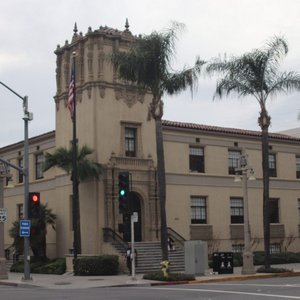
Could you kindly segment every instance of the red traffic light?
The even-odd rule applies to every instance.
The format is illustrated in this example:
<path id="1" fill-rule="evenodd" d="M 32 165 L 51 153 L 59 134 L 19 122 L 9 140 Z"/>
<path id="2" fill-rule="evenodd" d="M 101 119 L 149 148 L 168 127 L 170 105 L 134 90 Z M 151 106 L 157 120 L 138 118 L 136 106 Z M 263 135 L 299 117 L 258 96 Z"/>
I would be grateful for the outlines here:
<path id="1" fill-rule="evenodd" d="M 33 194 L 32 197 L 32 201 L 34 202 L 38 202 L 39 200 L 39 196 L 37 194 Z"/>
<path id="2" fill-rule="evenodd" d="M 28 211 L 28 215 L 30 219 L 32 219 L 39 218 L 41 214 L 40 199 L 40 193 L 38 192 L 30 192 L 29 195 Z"/>

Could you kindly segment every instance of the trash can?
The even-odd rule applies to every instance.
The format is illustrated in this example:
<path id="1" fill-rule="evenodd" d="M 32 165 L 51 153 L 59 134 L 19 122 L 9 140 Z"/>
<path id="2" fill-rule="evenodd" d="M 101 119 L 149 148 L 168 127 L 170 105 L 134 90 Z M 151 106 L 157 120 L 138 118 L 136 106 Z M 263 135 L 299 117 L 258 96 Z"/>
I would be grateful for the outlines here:
<path id="1" fill-rule="evenodd" d="M 217 272 L 220 274 L 233 274 L 233 252 L 214 252 L 213 255 L 213 272 Z"/>

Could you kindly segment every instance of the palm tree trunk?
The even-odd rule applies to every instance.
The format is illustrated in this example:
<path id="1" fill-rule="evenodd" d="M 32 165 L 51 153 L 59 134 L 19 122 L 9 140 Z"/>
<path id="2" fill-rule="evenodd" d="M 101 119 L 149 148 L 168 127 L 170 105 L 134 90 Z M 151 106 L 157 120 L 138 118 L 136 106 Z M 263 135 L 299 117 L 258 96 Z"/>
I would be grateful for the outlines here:
<path id="1" fill-rule="evenodd" d="M 269 147 L 268 134 L 268 130 L 270 123 L 270 118 L 266 111 L 261 113 L 261 118 L 260 116 L 261 121 L 259 122 L 262 129 L 262 159 L 263 181 L 263 218 L 264 238 L 265 268 L 270 268 L 270 225 L 269 192 Z"/>
<path id="2" fill-rule="evenodd" d="M 161 242 L 162 256 L 162 260 L 168 260 L 168 244 L 167 239 L 168 241 L 167 231 L 166 208 L 166 183 L 165 172 L 164 149 L 163 145 L 162 126 L 162 122 L 161 118 L 155 118 L 156 134 L 156 141 L 157 161 L 157 165 L 158 187 L 158 192 L 160 203 L 161 228 Z"/>

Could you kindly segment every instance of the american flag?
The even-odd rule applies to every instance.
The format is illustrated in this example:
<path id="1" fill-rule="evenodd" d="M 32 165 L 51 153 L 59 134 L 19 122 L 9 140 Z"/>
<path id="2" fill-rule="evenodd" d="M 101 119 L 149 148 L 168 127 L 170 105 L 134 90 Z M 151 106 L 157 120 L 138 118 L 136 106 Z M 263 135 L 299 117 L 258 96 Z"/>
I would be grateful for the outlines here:
<path id="1" fill-rule="evenodd" d="M 73 66 L 71 73 L 71 79 L 69 84 L 68 93 L 68 98 L 67 105 L 69 110 L 70 110 L 71 117 L 72 119 L 74 115 L 75 97 L 75 70 Z"/>

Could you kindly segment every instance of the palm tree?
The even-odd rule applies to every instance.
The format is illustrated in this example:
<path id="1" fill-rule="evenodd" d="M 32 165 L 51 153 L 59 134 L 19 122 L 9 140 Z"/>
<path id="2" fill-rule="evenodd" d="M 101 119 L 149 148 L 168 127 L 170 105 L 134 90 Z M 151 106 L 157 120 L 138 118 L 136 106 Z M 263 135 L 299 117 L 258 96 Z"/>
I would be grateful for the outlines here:
<path id="1" fill-rule="evenodd" d="M 220 73 L 224 75 L 217 83 L 215 95 L 222 98 L 224 94 L 228 95 L 235 92 L 239 97 L 246 96 L 252 96 L 258 101 L 260 108 L 260 114 L 258 119 L 258 123 L 261 129 L 262 153 L 263 187 L 263 216 L 264 238 L 265 260 L 265 269 L 270 268 L 270 227 L 269 204 L 269 149 L 268 132 L 271 118 L 268 113 L 266 107 L 267 99 L 281 92 L 289 92 L 300 89 L 300 76 L 294 72 L 280 72 L 279 68 L 281 60 L 288 52 L 288 46 L 286 40 L 282 37 L 275 36 L 266 43 L 262 49 L 255 49 L 250 52 L 237 57 L 234 56 L 229 59 L 216 58 L 208 65 L 207 69 L 208 73 Z"/>
<path id="2" fill-rule="evenodd" d="M 32 250 L 34 257 L 40 259 L 46 259 L 47 255 L 46 254 L 46 242 L 47 226 L 51 226 L 55 231 L 55 226 L 56 216 L 51 209 L 47 207 L 47 204 L 40 204 L 40 210 L 41 212 L 40 217 L 32 220 L 30 239 L 30 246 Z M 14 221 L 9 231 L 10 238 L 13 238 L 13 243 L 12 245 L 15 249 L 18 254 L 23 253 L 23 238 L 19 236 L 19 221 Z"/>
<path id="3" fill-rule="evenodd" d="M 99 181 L 99 177 L 102 172 L 102 168 L 100 164 L 90 160 L 86 157 L 94 152 L 89 147 L 85 145 L 82 148 L 77 150 L 77 165 L 78 175 L 79 179 L 78 184 L 82 181 L 93 178 Z M 47 153 L 45 155 L 45 160 L 44 169 L 45 171 L 53 167 L 58 167 L 70 174 L 72 170 L 72 149 L 68 149 L 61 147 L 57 148 L 53 154 Z M 79 198 L 78 203 L 74 203 L 73 223 L 74 229 L 74 234 L 76 234 L 77 245 L 76 246 L 76 254 L 81 254 L 81 238 L 80 223 L 80 219 Z"/>
<path id="4" fill-rule="evenodd" d="M 175 42 L 177 38 L 177 33 L 184 25 L 174 22 L 172 27 L 164 32 L 153 32 L 149 35 L 145 35 L 138 38 L 132 45 L 128 52 L 117 52 L 113 53 L 111 60 L 121 79 L 132 82 L 142 88 L 150 90 L 153 98 L 149 108 L 149 119 L 153 118 L 155 122 L 156 130 L 157 169 L 161 220 L 161 237 L 162 259 L 168 261 L 167 234 L 167 228 L 165 204 L 166 200 L 165 168 L 163 142 L 162 129 L 163 103 L 162 98 L 165 93 L 171 95 L 175 94 L 189 87 L 192 89 L 202 66 L 205 63 L 199 59 L 197 59 L 194 67 L 175 72 L 171 69 L 171 61 L 175 54 Z"/>

